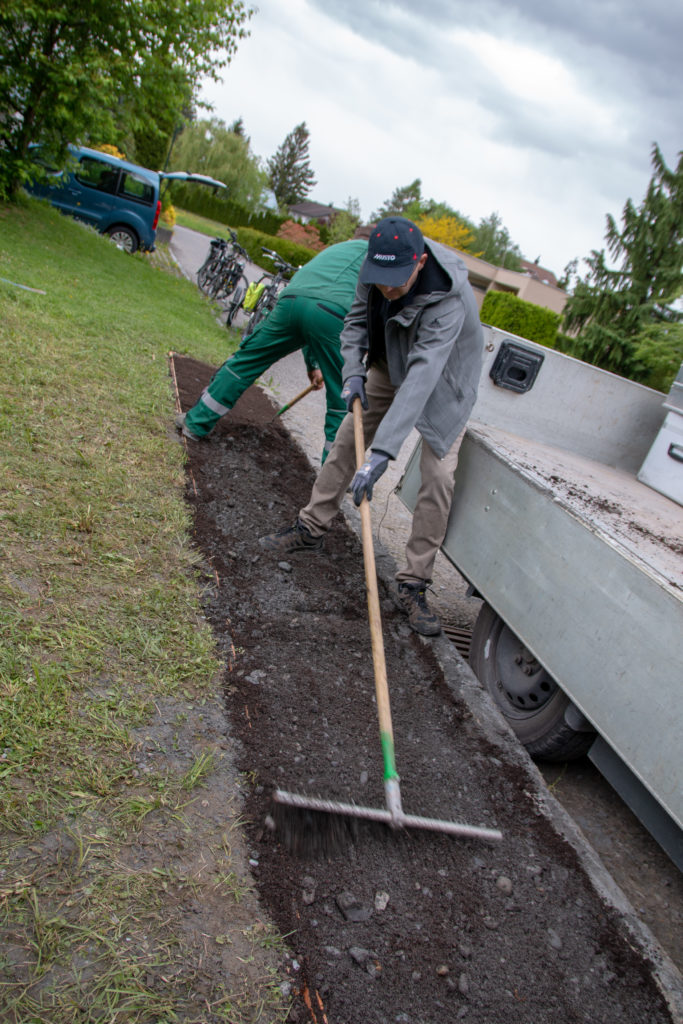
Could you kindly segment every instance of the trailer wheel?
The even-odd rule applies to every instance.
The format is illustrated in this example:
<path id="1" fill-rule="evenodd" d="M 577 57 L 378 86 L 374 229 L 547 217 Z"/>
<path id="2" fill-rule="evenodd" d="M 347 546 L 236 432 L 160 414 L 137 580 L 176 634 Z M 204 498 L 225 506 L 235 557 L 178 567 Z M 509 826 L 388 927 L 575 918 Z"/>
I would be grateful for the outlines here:
<path id="1" fill-rule="evenodd" d="M 493 698 L 513 730 L 533 758 L 552 761 L 564 761 L 577 758 L 585 754 L 595 738 L 595 732 L 588 726 L 579 730 L 568 723 L 568 717 L 580 722 L 582 717 L 554 680 L 515 634 L 488 604 L 484 603 L 479 613 L 472 636 L 469 660 L 474 673 Z"/>

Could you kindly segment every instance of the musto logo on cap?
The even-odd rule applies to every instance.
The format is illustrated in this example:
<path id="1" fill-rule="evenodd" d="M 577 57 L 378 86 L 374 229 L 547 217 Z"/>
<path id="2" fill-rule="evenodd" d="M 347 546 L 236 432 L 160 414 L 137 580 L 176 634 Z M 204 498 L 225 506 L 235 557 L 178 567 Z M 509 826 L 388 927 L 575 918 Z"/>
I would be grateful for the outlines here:
<path id="1" fill-rule="evenodd" d="M 396 261 L 396 254 L 385 254 L 377 253 L 372 256 L 373 261 Z"/>

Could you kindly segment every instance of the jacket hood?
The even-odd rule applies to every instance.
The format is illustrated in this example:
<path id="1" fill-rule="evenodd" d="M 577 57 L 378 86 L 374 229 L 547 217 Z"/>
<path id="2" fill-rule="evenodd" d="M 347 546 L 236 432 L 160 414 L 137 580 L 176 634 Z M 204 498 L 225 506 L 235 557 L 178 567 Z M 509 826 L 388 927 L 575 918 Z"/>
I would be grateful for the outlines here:
<path id="1" fill-rule="evenodd" d="M 443 297 L 447 293 L 459 294 L 468 282 L 468 275 L 466 265 L 453 249 L 425 237 L 425 247 L 428 254 L 428 259 L 422 272 L 426 277 L 425 282 L 428 291 L 431 291 L 433 296 Z M 444 272 L 450 281 L 450 287 L 447 287 L 443 277 Z"/>

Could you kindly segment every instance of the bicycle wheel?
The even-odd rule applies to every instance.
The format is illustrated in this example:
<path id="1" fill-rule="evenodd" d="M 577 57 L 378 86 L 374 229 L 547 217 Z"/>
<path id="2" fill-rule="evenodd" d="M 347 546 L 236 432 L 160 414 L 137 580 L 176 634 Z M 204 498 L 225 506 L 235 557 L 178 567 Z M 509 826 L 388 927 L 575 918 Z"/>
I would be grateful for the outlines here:
<path id="1" fill-rule="evenodd" d="M 216 278 L 216 281 L 210 292 L 210 297 L 216 301 L 226 298 L 233 290 L 239 279 L 239 270 L 233 263 L 225 266 Z"/>
<path id="2" fill-rule="evenodd" d="M 244 338 L 248 337 L 253 331 L 259 322 L 263 319 L 264 313 L 261 307 L 257 306 L 251 313 L 244 332 Z"/>
<path id="3" fill-rule="evenodd" d="M 215 301 L 219 296 L 222 286 L 224 270 L 223 270 L 222 266 L 215 275 L 210 283 L 206 293 L 209 298 Z"/>
<path id="4" fill-rule="evenodd" d="M 236 263 L 227 276 L 225 282 L 223 295 L 221 297 L 226 299 L 230 298 L 241 283 L 247 281 L 242 274 L 243 269 L 239 263 Z"/>
<path id="5" fill-rule="evenodd" d="M 246 283 L 239 283 L 233 292 L 227 309 L 226 326 L 231 327 L 238 312 L 242 305 L 243 300 L 246 293 Z"/>
<path id="6" fill-rule="evenodd" d="M 209 257 L 200 268 L 197 273 L 197 284 L 201 292 L 208 293 L 209 287 L 220 264 L 220 260 L 215 257 Z"/>

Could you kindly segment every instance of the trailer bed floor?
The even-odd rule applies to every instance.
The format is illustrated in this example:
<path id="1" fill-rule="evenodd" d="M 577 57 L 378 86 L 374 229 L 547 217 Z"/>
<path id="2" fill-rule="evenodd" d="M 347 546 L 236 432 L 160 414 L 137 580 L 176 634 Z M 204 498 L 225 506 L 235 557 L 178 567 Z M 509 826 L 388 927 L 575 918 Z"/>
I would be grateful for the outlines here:
<path id="1" fill-rule="evenodd" d="M 553 492 L 553 497 L 573 515 L 611 542 L 621 545 L 632 558 L 644 564 L 653 573 L 663 578 L 678 591 L 683 590 L 683 508 L 670 499 L 637 480 L 635 475 L 622 469 L 607 466 L 571 452 L 512 434 L 499 428 L 473 423 L 468 430 L 540 487 Z"/>

